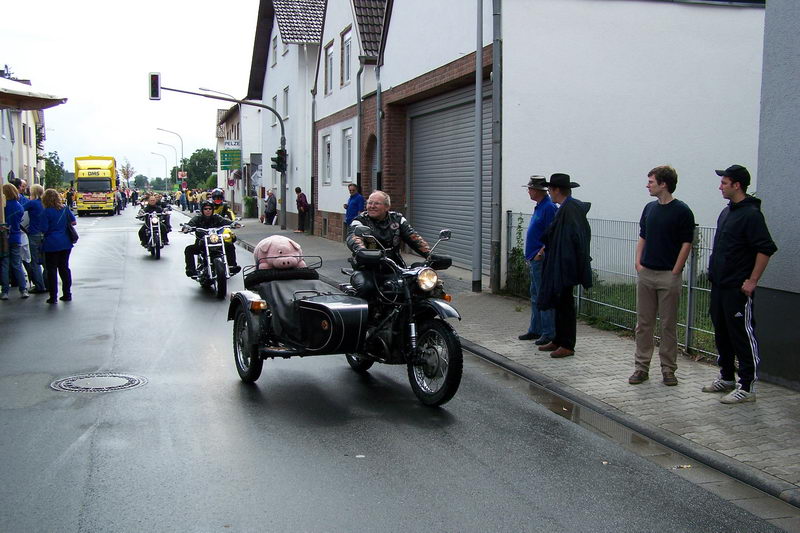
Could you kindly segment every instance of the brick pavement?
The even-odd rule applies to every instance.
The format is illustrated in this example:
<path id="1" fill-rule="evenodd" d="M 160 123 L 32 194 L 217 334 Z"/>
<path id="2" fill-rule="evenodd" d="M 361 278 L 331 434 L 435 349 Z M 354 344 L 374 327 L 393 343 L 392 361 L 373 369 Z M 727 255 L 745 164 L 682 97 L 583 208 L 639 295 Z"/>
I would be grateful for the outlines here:
<path id="1" fill-rule="evenodd" d="M 654 356 L 650 380 L 636 386 L 629 385 L 626 380 L 633 370 L 634 343 L 632 337 L 579 324 L 575 357 L 554 359 L 544 352 L 539 352 L 531 341 L 518 341 L 517 336 L 526 330 L 529 320 L 529 303 L 522 299 L 470 291 L 471 279 L 469 272 L 452 269 L 445 273 L 446 287 L 453 292 L 453 303 L 464 319 L 454 324 L 462 338 L 499 355 L 504 360 L 531 370 L 568 389 L 622 414 L 622 418 L 660 430 L 674 442 L 683 443 L 701 455 L 711 449 L 713 459 L 736 472 L 740 465 L 746 465 L 740 478 L 800 507 L 800 392 L 765 382 L 757 383 L 757 402 L 738 405 L 723 405 L 718 400 L 721 395 L 702 393 L 699 389 L 717 376 L 717 367 L 685 357 L 679 358 L 677 376 L 680 382 L 677 387 L 667 387 L 661 383 L 657 352 Z M 306 254 L 322 256 L 325 260 L 321 274 L 331 279 L 343 280 L 339 270 L 349 255 L 342 243 L 261 225 L 256 221 L 246 221 L 246 227 L 237 232 L 242 242 L 254 244 L 272 232 L 285 234 L 299 242 Z"/>

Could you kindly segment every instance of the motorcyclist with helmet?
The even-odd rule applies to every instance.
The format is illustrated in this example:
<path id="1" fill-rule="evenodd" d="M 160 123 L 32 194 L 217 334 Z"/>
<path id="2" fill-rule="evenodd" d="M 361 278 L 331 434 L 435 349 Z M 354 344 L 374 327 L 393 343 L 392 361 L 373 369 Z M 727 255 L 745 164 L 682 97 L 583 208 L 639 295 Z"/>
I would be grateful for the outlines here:
<path id="1" fill-rule="evenodd" d="M 158 201 L 158 195 L 154 194 L 150 194 L 147 198 L 145 203 L 137 214 L 137 218 L 143 219 L 145 223 L 140 228 L 138 233 L 142 247 L 148 247 L 148 236 L 147 234 L 149 225 L 146 216 L 153 213 L 163 213 L 164 211 Z M 164 245 L 169 245 L 168 234 L 171 229 L 168 224 L 168 218 L 161 218 L 160 223 L 160 229 Z"/>
<path id="2" fill-rule="evenodd" d="M 206 200 L 201 205 L 201 213 L 190 220 L 187 226 L 203 228 L 217 228 L 232 224 L 232 220 L 214 213 L 215 206 L 213 202 Z M 194 243 L 185 248 L 185 252 L 186 275 L 191 278 L 196 275 L 195 255 L 203 252 L 203 243 L 202 239 L 198 237 Z M 233 242 L 225 241 L 224 247 L 231 275 L 239 272 L 241 268 L 237 263 L 236 254 Z"/>
<path id="3" fill-rule="evenodd" d="M 390 196 L 382 191 L 375 191 L 370 195 L 366 204 L 366 211 L 361 213 L 353 220 L 348 228 L 347 246 L 354 254 L 354 265 L 358 271 L 354 273 L 351 283 L 360 295 L 367 295 L 374 287 L 374 270 L 359 262 L 359 251 L 380 248 L 370 239 L 365 239 L 356 235 L 354 229 L 359 226 L 367 226 L 373 236 L 386 251 L 386 257 L 391 259 L 400 266 L 406 266 L 399 251 L 403 241 L 424 258 L 430 253 L 431 248 L 424 238 L 416 232 L 401 213 L 390 210 L 391 204 Z"/>
<path id="4" fill-rule="evenodd" d="M 224 191 L 220 188 L 215 188 L 211 193 L 211 200 L 214 206 L 214 214 L 219 215 L 232 221 L 236 220 L 235 214 L 229 206 L 224 200 Z"/>

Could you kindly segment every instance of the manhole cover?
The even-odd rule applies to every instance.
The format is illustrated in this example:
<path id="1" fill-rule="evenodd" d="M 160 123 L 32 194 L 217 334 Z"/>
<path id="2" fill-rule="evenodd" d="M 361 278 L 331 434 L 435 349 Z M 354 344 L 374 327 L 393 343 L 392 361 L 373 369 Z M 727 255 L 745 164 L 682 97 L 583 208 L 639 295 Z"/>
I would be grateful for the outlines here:
<path id="1" fill-rule="evenodd" d="M 58 391 L 91 393 L 108 392 L 124 390 L 135 388 L 143 385 L 147 383 L 146 379 L 142 377 L 117 373 L 110 372 L 106 373 L 94 373 L 77 375 L 59 379 L 50 384 L 51 388 Z"/>

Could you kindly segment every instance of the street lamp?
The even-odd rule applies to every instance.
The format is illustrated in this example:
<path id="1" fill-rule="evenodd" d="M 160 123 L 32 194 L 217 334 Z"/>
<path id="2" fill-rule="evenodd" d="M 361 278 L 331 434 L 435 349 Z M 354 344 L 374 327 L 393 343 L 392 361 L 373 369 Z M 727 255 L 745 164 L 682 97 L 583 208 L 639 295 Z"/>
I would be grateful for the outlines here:
<path id="1" fill-rule="evenodd" d="M 176 166 L 176 186 L 177 184 L 177 170 L 178 172 L 177 150 L 173 145 L 159 141 L 158 144 L 168 146 L 173 149 L 175 156 L 176 163 L 175 168 Z M 168 177 L 167 180 L 168 182 Z"/>
<path id="2" fill-rule="evenodd" d="M 181 171 L 185 171 L 184 164 L 184 149 L 183 140 L 181 136 L 176 132 L 169 130 L 161 128 L 156 128 L 157 130 L 166 132 L 171 133 L 175 135 L 179 138 L 181 145 Z"/>
<path id="3" fill-rule="evenodd" d="M 163 158 L 164 159 L 165 169 L 165 176 L 168 176 L 167 171 L 168 162 L 167 161 L 167 157 L 161 153 L 151 152 L 151 154 L 156 155 Z M 165 181 L 167 179 L 169 179 L 165 177 Z"/>

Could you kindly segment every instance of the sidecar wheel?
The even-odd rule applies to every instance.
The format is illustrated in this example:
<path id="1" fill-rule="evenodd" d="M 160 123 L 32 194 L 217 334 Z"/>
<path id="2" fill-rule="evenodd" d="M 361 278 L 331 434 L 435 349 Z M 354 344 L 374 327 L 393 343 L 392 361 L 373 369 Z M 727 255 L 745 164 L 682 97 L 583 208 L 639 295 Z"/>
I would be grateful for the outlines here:
<path id="1" fill-rule="evenodd" d="M 215 258 L 213 264 L 216 277 L 215 282 L 215 292 L 216 298 L 222 300 L 227 296 L 227 281 L 225 264 L 222 258 Z"/>
<path id="2" fill-rule="evenodd" d="M 360 373 L 365 373 L 374 365 L 374 361 L 364 358 L 355 353 L 351 353 L 345 355 L 347 361 L 350 366 L 355 372 Z"/>
<path id="3" fill-rule="evenodd" d="M 439 406 L 449 401 L 455 394 L 460 384 L 463 370 L 463 354 L 459 338 L 453 329 L 448 323 L 438 319 L 426 322 L 421 325 L 417 343 L 418 348 L 423 360 L 415 364 L 409 363 L 407 367 L 409 380 L 413 391 L 419 400 L 427 406 Z"/>
<path id="4" fill-rule="evenodd" d="M 233 348 L 236 367 L 241 380 L 247 383 L 255 382 L 261 375 L 263 364 L 263 360 L 254 353 L 253 346 L 249 338 L 249 317 L 243 308 L 239 307 L 236 312 L 233 327 Z"/>

